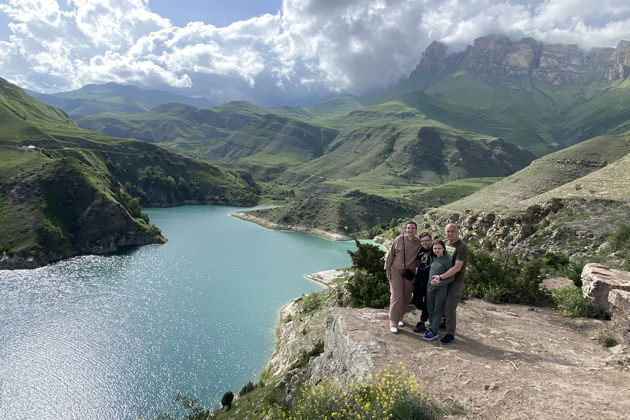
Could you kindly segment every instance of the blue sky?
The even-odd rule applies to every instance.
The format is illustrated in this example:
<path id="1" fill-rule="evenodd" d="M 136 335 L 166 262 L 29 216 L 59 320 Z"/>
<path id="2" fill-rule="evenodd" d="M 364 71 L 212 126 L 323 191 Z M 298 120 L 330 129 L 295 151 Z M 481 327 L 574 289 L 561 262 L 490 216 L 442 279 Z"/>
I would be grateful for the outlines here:
<path id="1" fill-rule="evenodd" d="M 549 43 L 574 43 L 585 47 L 615 47 L 620 40 L 630 40 L 630 2 L 625 0 L 398 0 L 56 0 L 0 0 L 0 76 L 21 87 L 47 93 L 77 89 L 86 84 L 113 82 L 206 97 L 217 104 L 241 99 L 265 106 L 314 103 L 337 94 L 363 95 L 387 88 L 409 75 L 417 65 L 425 48 L 434 40 L 442 41 L 454 52 L 472 44 L 475 38 L 492 33 L 501 33 L 515 40 L 528 36 Z"/>
<path id="2" fill-rule="evenodd" d="M 203 1 L 195 0 L 149 0 L 148 6 L 152 11 L 170 19 L 172 23 L 178 26 L 185 26 L 188 22 L 198 20 L 217 26 L 226 26 L 233 22 L 244 20 L 265 14 L 276 14 L 282 7 L 282 0 L 207 0 Z"/>

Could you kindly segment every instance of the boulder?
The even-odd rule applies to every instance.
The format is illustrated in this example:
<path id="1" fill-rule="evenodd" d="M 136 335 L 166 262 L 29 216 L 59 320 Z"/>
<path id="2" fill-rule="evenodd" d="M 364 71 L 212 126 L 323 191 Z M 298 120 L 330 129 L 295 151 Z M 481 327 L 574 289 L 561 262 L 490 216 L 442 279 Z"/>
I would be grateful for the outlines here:
<path id="1" fill-rule="evenodd" d="M 614 289 L 609 294 L 608 298 L 612 314 L 611 329 L 623 335 L 625 340 L 630 340 L 630 292 L 622 290 Z"/>
<path id="2" fill-rule="evenodd" d="M 585 265 L 581 274 L 583 295 L 597 305 L 610 311 L 612 308 L 609 302 L 609 295 L 612 290 L 620 290 L 630 292 L 630 272 L 612 269 L 597 263 L 591 263 Z"/>
<path id="3" fill-rule="evenodd" d="M 333 377 L 346 386 L 360 378 L 372 375 L 374 366 L 374 355 L 379 353 L 383 346 L 376 341 L 371 331 L 366 330 L 365 324 L 375 322 L 387 326 L 387 314 L 381 310 L 366 308 L 361 309 L 343 308 L 336 307 L 331 309 L 327 316 L 324 343 L 324 352 L 312 362 L 308 376 L 311 383 L 317 384 L 326 377 Z M 387 330 L 384 326 L 381 330 Z"/>

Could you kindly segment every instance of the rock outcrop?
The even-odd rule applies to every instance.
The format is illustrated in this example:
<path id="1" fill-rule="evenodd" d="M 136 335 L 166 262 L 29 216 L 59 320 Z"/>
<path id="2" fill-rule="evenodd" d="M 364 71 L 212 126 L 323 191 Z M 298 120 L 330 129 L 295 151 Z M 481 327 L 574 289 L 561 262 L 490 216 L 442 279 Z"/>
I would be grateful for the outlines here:
<path id="1" fill-rule="evenodd" d="M 423 391 L 439 402 L 454 402 L 464 407 L 466 418 L 511 419 L 534 418 L 587 418 L 602 419 L 619 418 L 630 409 L 630 392 L 628 388 L 628 349 L 621 344 L 610 351 L 591 338 L 606 322 L 592 319 L 567 319 L 550 309 L 513 305 L 497 305 L 471 298 L 458 307 L 458 333 L 455 342 L 447 346 L 422 340 L 421 336 L 403 327 L 397 336 L 388 332 L 387 311 L 374 309 L 333 308 L 328 315 L 324 351 L 311 365 L 309 381 L 316 383 L 324 377 L 335 378 L 344 385 L 389 366 L 401 363 L 422 382 Z M 420 317 L 416 310 L 406 315 L 405 320 L 411 326 Z"/>
<path id="2" fill-rule="evenodd" d="M 612 315 L 612 330 L 623 335 L 625 341 L 630 343 L 630 292 L 617 289 L 615 289 L 610 292 L 608 297 Z"/>
<path id="3" fill-rule="evenodd" d="M 584 266 L 581 277 L 583 295 L 589 299 L 596 305 L 608 310 L 612 315 L 611 330 L 624 336 L 625 340 L 630 339 L 630 272 L 612 269 L 600 264 L 592 263 Z"/>
<path id="4" fill-rule="evenodd" d="M 382 320 L 382 312 L 374 309 L 366 309 L 359 311 L 349 308 L 332 308 L 328 314 L 326 321 L 326 329 L 324 339 L 324 353 L 312 363 L 309 375 L 312 383 L 318 383 L 325 377 L 331 377 L 332 373 L 336 379 L 347 385 L 361 377 L 365 377 L 373 373 L 374 365 L 372 355 L 378 353 L 381 346 L 380 340 L 374 340 L 369 331 L 356 327 L 357 323 L 363 324 L 372 320 Z"/>
<path id="5" fill-rule="evenodd" d="M 449 55 L 447 46 L 435 40 L 426 50 L 415 72 L 432 74 L 449 73 L 461 70 L 466 70 L 478 75 L 506 77 L 524 76 L 531 77 L 556 85 L 574 81 L 617 80 L 625 80 L 630 74 L 630 41 L 620 41 L 616 48 L 597 48 L 587 51 L 574 44 L 546 44 L 530 38 L 524 38 L 519 41 L 513 41 L 503 35 L 490 35 L 476 39 L 473 46 L 469 46 L 465 51 Z"/>
<path id="6" fill-rule="evenodd" d="M 611 306 L 609 302 L 609 295 L 612 290 L 621 290 L 630 292 L 630 273 L 625 271 L 612 269 L 600 264 L 595 263 L 585 264 L 581 275 L 582 283 L 582 289 L 584 296 L 590 299 L 595 304 L 605 309 L 610 310 Z"/>

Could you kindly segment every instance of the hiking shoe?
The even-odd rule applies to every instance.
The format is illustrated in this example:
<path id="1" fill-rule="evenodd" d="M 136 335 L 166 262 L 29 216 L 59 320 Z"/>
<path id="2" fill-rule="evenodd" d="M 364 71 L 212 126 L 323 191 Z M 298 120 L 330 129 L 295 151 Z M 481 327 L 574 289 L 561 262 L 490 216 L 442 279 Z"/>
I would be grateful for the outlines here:
<path id="1" fill-rule="evenodd" d="M 438 338 L 439 336 L 433 330 L 429 328 L 426 332 L 423 337 L 423 339 L 428 341 L 432 341 Z"/>
<path id="2" fill-rule="evenodd" d="M 404 325 L 405 325 L 403 321 L 399 321 L 398 323 L 398 327 L 404 327 Z"/>
<path id="3" fill-rule="evenodd" d="M 440 341 L 440 343 L 444 344 L 448 344 L 452 342 L 455 339 L 453 334 L 446 334 Z"/>
<path id="4" fill-rule="evenodd" d="M 398 333 L 398 329 L 395 327 L 390 327 L 390 332 L 394 334 L 397 334 Z"/>
<path id="5" fill-rule="evenodd" d="M 425 323 L 418 323 L 413 329 L 414 332 L 419 333 L 425 332 L 427 329 L 424 324 Z"/>

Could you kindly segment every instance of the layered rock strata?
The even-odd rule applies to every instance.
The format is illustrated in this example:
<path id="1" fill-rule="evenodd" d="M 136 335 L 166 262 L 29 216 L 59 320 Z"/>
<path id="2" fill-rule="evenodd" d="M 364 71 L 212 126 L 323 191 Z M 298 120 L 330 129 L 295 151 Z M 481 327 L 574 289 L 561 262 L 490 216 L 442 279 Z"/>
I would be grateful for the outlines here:
<path id="1" fill-rule="evenodd" d="M 616 48 L 596 48 L 586 51 L 574 44 L 546 44 L 530 38 L 524 38 L 519 41 L 513 41 L 503 35 L 491 35 L 478 38 L 464 51 L 448 55 L 448 47 L 435 40 L 425 51 L 419 64 L 414 72 L 429 74 L 449 73 L 461 70 L 465 70 L 478 75 L 508 77 L 523 76 L 540 80 L 556 85 L 574 81 L 617 80 L 627 79 L 630 74 L 630 41 L 620 41 Z"/>

